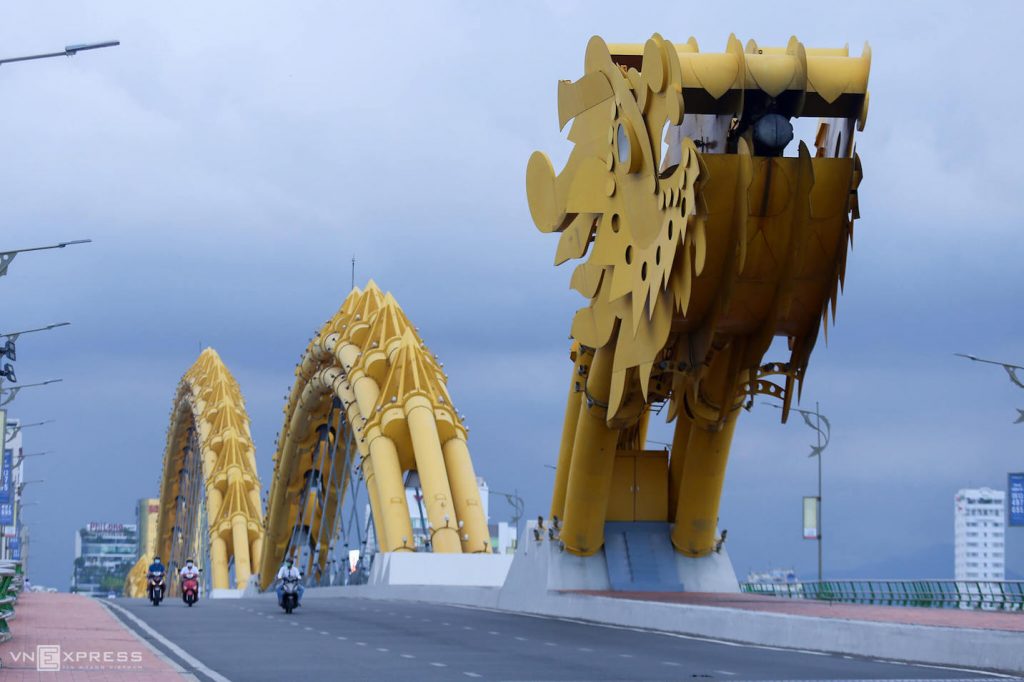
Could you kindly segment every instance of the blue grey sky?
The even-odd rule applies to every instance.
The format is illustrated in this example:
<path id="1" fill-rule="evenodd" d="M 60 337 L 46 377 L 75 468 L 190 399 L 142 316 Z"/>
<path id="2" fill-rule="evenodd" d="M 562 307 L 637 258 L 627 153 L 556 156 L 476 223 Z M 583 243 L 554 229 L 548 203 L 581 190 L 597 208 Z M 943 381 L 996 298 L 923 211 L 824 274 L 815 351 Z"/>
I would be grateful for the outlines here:
<path id="1" fill-rule="evenodd" d="M 74 530 L 89 521 L 130 521 L 136 498 L 156 494 L 169 410 L 177 381 L 205 344 L 217 348 L 247 397 L 262 480 L 269 481 L 273 448 L 295 361 L 314 330 L 338 308 L 349 287 L 349 258 L 356 253 L 358 281 L 372 277 L 396 297 L 446 364 L 451 392 L 467 418 L 476 468 L 495 489 L 520 491 L 532 516 L 547 510 L 570 366 L 566 358 L 568 323 L 583 300 L 568 289 L 569 269 L 551 267 L 557 240 L 535 231 L 526 206 L 524 173 L 530 152 L 545 149 L 559 167 L 571 148 L 556 125 L 556 82 L 580 76 L 585 44 L 594 33 L 612 42 L 642 42 L 655 31 L 679 43 L 694 35 L 706 51 L 722 51 L 729 33 L 776 46 L 794 34 L 810 46 L 873 45 L 870 118 L 857 143 L 865 167 L 861 210 L 837 327 L 812 356 L 802 407 L 819 403 L 834 425 L 825 465 L 826 574 L 901 573 L 923 577 L 952 577 L 953 493 L 962 486 L 1004 486 L 1007 470 L 1024 470 L 1024 427 L 1011 423 L 1024 398 L 1000 370 L 952 357 L 959 351 L 1022 363 L 1022 169 L 1014 143 L 1024 92 L 1014 80 L 1021 9 L 1018 3 L 739 3 L 528 3 L 150 3 L 41 1 L 0 7 L 0 55 L 19 55 L 91 40 L 120 39 L 123 46 L 66 59 L 0 66 L 0 219 L 3 249 L 89 236 L 95 243 L 59 252 L 20 255 L 0 284 L 1 330 L 69 320 L 74 326 L 22 339 L 17 367 L 22 383 L 63 376 L 64 384 L 22 392 L 12 416 L 57 423 L 25 433 L 27 450 L 56 449 L 58 454 L 28 461 L 30 476 L 47 482 L 27 489 L 34 580 L 67 589 L 72 566 Z M 740 419 L 720 514 L 737 571 L 790 565 L 809 578 L 815 567 L 815 543 L 800 540 L 800 497 L 814 493 L 816 469 L 806 455 L 813 432 L 796 421 L 782 427 L 777 410 L 760 407 Z M 1024 574 L 1024 529 L 1010 532 L 1011 570 Z M 668 440 L 664 425 L 650 437 Z"/>

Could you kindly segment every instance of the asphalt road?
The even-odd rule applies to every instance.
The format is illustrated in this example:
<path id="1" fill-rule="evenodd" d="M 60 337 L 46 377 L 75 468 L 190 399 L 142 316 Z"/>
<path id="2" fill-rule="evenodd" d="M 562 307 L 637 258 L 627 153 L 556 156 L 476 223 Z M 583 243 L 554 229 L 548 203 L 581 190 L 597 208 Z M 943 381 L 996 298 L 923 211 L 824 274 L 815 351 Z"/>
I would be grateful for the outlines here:
<path id="1" fill-rule="evenodd" d="M 171 598 L 158 608 L 138 599 L 114 601 L 213 671 L 237 682 L 297 680 L 301 678 L 360 680 L 663 680 L 704 679 L 739 680 L 963 679 L 981 676 L 970 672 L 849 657 L 745 645 L 482 610 L 399 601 L 388 602 L 343 598 L 308 599 L 293 615 L 285 615 L 272 599 L 202 601 L 192 609 Z M 125 616 L 117 614 L 130 627 L 186 669 L 204 679 L 210 679 Z"/>

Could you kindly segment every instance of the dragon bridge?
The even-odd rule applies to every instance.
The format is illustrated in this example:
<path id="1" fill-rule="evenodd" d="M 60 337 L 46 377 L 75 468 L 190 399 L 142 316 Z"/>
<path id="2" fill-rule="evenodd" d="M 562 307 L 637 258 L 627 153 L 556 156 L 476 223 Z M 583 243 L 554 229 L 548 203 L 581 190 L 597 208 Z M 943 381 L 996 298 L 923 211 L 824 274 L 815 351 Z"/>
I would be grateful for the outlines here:
<path id="1" fill-rule="evenodd" d="M 868 108 L 869 50 L 854 58 L 844 49 L 811 49 L 792 38 L 785 48 L 764 47 L 730 37 L 724 54 L 700 52 L 694 39 L 677 46 L 656 34 L 643 45 L 609 45 L 595 36 L 587 47 L 582 78 L 558 83 L 558 118 L 574 145 L 562 171 L 557 175 L 547 155 L 535 151 L 527 166 L 527 191 L 532 218 L 540 232 L 559 234 L 555 263 L 587 257 L 572 273 L 571 286 L 590 301 L 572 319 L 572 369 L 551 512 L 563 520 L 561 538 L 569 552 L 588 556 L 603 547 L 605 521 L 672 521 L 671 540 L 677 551 L 694 558 L 712 553 L 727 457 L 739 410 L 757 393 L 781 400 L 783 422 L 801 384 L 822 323 L 826 327 L 842 285 L 862 169 L 853 145 L 854 129 L 863 130 Z M 670 453 L 644 450 L 649 416 L 663 405 L 675 426 Z M 793 117 L 819 117 L 813 150 L 800 141 L 792 153 Z M 789 358 L 765 364 L 762 358 L 778 335 L 788 340 Z"/>
<path id="2" fill-rule="evenodd" d="M 333 568 L 328 565 L 338 553 L 333 543 L 347 537 L 343 509 L 356 506 L 357 482 L 365 482 L 377 548 L 384 552 L 416 551 L 404 476 L 415 471 L 421 488 L 432 551 L 442 553 L 490 553 L 490 538 L 467 443 L 467 433 L 453 405 L 442 368 L 391 294 L 382 292 L 372 280 L 364 290 L 353 289 L 337 313 L 312 338 L 295 370 L 296 379 L 284 409 L 284 428 L 279 435 L 266 518 L 266 538 L 260 563 L 262 588 L 270 586 L 283 559 L 293 557 L 312 583 L 324 583 Z"/>
<path id="3" fill-rule="evenodd" d="M 204 584 L 215 589 L 230 589 L 232 572 L 236 589 L 244 589 L 255 570 L 263 539 L 260 488 L 248 418 L 238 385 L 214 350 L 207 347 L 181 379 L 174 399 L 163 462 L 156 536 L 153 551 L 160 556 L 172 574 L 190 557 L 201 567 L 209 569 L 204 576 Z M 129 577 L 131 596 L 145 596 L 145 569 L 153 556 L 148 554 L 141 558 Z M 177 580 L 167 583 L 172 595 L 178 590 Z"/>

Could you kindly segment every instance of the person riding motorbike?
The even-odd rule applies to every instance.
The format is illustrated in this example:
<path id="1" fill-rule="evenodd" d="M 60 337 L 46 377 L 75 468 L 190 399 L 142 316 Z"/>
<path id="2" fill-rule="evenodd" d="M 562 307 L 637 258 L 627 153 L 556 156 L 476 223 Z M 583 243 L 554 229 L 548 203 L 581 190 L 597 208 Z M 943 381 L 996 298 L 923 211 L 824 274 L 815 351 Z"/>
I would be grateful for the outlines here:
<path id="1" fill-rule="evenodd" d="M 162 573 L 166 572 L 165 566 L 163 565 L 159 556 L 154 556 L 152 563 L 148 567 L 148 576 L 158 572 Z"/>
<path id="2" fill-rule="evenodd" d="M 300 581 L 297 586 L 298 587 L 296 606 L 301 606 L 301 601 L 304 590 L 304 587 L 301 582 L 301 571 L 294 566 L 294 560 L 289 557 L 279 571 L 276 577 L 277 583 L 276 592 L 279 606 L 282 602 L 284 588 L 283 580 L 293 578 Z"/>
<path id="3" fill-rule="evenodd" d="M 182 599 L 191 606 L 198 598 L 198 583 L 200 572 L 198 568 L 194 564 L 194 560 L 189 558 L 179 572 L 179 575 L 182 587 Z M 190 599 L 186 589 L 188 580 L 195 581 L 194 587 L 195 591 L 190 604 Z"/>
<path id="4" fill-rule="evenodd" d="M 198 567 L 195 566 L 193 559 L 187 559 L 185 565 L 180 570 L 179 575 L 182 580 L 190 578 L 194 578 L 198 579 L 200 573 Z"/>
<path id="5" fill-rule="evenodd" d="M 153 560 L 147 570 L 147 596 L 154 601 L 157 605 L 163 596 L 164 576 L 166 572 L 166 568 L 162 563 L 159 556 L 154 556 Z M 159 586 L 160 588 L 160 593 L 154 597 L 154 589 Z"/>

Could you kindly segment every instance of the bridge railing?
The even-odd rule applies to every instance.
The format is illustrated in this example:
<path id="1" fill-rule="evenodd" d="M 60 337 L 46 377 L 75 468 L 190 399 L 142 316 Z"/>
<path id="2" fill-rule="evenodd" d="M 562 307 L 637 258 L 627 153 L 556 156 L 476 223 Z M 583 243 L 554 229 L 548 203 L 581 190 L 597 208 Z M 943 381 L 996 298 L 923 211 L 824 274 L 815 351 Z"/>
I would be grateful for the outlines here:
<path id="1" fill-rule="evenodd" d="M 828 581 L 809 581 L 794 583 L 740 583 L 741 590 L 746 593 L 811 600 L 874 605 L 1024 611 L 1024 581 L 907 580 L 832 580 Z"/>
<path id="2" fill-rule="evenodd" d="M 0 564 L 0 643 L 11 639 L 10 627 L 8 621 L 14 619 L 14 605 L 23 586 L 23 575 L 20 561 L 2 560 Z"/>

